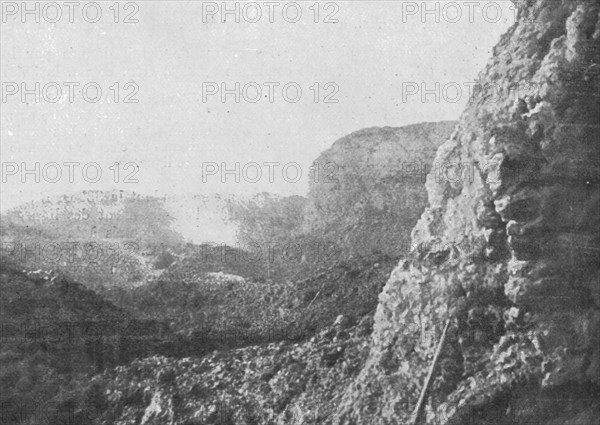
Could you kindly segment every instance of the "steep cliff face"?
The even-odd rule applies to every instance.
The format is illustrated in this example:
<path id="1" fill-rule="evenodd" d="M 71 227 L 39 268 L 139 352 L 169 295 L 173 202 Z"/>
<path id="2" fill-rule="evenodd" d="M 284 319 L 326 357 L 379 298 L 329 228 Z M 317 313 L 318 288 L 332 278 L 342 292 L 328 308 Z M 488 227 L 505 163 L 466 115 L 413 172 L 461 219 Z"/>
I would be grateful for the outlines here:
<path id="1" fill-rule="evenodd" d="M 598 268 L 600 192 L 600 39 L 599 2 L 586 0 L 541 0 L 522 2 L 522 17 L 502 38 L 481 77 L 482 86 L 470 102 L 450 139 L 438 150 L 435 163 L 441 164 L 440 170 L 427 176 L 429 205 L 412 234 L 413 244 L 420 247 L 396 268 L 381 295 L 375 319 L 372 347 L 365 369 L 348 390 L 337 412 L 343 423 L 405 423 L 413 409 L 430 363 L 438 333 L 447 318 L 452 319 L 451 331 L 433 387 L 428 416 L 429 423 L 524 423 L 529 419 L 541 423 L 595 423 L 600 416 L 598 399 L 600 384 L 600 293 Z M 434 245 L 444 247 L 435 255 L 427 254 Z M 493 84 L 496 90 L 492 98 L 487 88 Z"/>
<path id="2" fill-rule="evenodd" d="M 353 133 L 335 142 L 332 147 L 321 154 L 314 163 L 304 223 L 305 230 L 317 234 L 340 245 L 344 258 L 378 252 L 399 258 L 410 251 L 410 233 L 427 203 L 427 194 L 424 187 L 427 173 L 431 168 L 437 149 L 451 133 L 456 122 L 420 123 L 399 128 L 368 128 Z"/>

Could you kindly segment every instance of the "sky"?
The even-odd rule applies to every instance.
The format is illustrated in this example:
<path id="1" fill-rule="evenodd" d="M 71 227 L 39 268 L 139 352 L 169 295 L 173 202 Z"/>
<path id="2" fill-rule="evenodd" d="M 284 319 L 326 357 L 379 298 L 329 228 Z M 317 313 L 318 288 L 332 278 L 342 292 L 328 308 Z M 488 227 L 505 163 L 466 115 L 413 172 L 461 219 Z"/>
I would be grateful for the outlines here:
<path id="1" fill-rule="evenodd" d="M 427 2 L 430 13 L 424 16 L 424 2 L 383 1 L 283 2 L 270 6 L 265 2 L 227 2 L 227 8 L 241 10 L 223 17 L 222 2 L 168 1 L 109 2 L 83 2 L 71 11 L 63 2 L 39 3 L 39 23 L 35 4 L 30 14 L 23 14 L 20 2 L 3 2 L 0 20 L 0 78 L 3 87 L 0 108 L 0 154 L 2 158 L 1 210 L 32 200 L 83 190 L 121 189 L 150 195 L 271 192 L 286 195 L 303 195 L 307 192 L 311 163 L 337 139 L 366 127 L 401 126 L 420 122 L 458 119 L 468 99 L 469 87 L 485 64 L 501 34 L 515 21 L 511 2 Z M 423 86 L 433 90 L 439 82 L 439 101 L 433 93 L 423 99 L 419 91 Z M 33 171 L 21 177 L 24 168 Z M 230 91 L 222 99 L 223 88 Z"/>

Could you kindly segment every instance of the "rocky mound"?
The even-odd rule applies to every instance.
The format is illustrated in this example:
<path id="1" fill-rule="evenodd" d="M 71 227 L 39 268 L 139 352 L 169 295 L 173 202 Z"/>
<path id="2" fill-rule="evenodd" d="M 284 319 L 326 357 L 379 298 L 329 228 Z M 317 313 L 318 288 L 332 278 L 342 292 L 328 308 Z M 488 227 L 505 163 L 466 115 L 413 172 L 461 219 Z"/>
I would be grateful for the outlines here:
<path id="1" fill-rule="evenodd" d="M 226 352 L 215 352 L 200 359 L 189 358 L 177 359 L 155 357 L 134 361 L 130 365 L 117 368 L 95 378 L 91 386 L 102 389 L 98 404 L 107 407 L 101 411 L 89 409 L 91 423 L 137 423 L 147 425 L 170 424 L 250 424 L 329 423 L 335 416 L 335 409 L 344 388 L 357 376 L 367 358 L 372 321 L 367 318 L 353 326 L 341 315 L 334 324 L 302 344 L 283 342 Z"/>

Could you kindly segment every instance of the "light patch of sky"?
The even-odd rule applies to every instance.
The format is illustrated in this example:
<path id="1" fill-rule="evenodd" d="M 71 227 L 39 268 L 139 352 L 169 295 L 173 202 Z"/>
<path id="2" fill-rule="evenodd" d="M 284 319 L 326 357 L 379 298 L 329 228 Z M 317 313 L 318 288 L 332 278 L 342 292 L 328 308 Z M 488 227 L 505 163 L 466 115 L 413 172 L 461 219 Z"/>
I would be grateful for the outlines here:
<path id="1" fill-rule="evenodd" d="M 419 94 L 403 102 L 403 83 L 414 82 L 427 85 L 472 82 L 489 57 L 498 38 L 515 21 L 511 2 L 479 2 L 471 21 L 466 3 L 458 1 L 463 17 L 453 24 L 447 21 L 455 15 L 428 16 L 424 23 L 420 13 L 407 15 L 406 2 L 422 7 L 423 2 L 381 1 L 338 1 L 337 23 L 313 22 L 312 2 L 299 2 L 304 15 L 297 24 L 288 23 L 277 10 L 271 24 L 265 7 L 260 22 L 220 22 L 218 13 L 214 22 L 203 23 L 202 2 L 150 1 L 139 3 L 138 24 L 113 23 L 109 7 L 112 2 L 102 2 L 103 19 L 92 25 L 76 14 L 74 24 L 64 18 L 56 23 L 22 23 L 9 17 L 1 27 L 1 81 L 28 84 L 55 82 L 97 82 L 104 92 L 99 103 L 86 103 L 76 89 L 74 102 L 20 102 L 17 94 L 1 104 L 0 135 L 2 160 L 34 168 L 34 163 L 97 162 L 104 174 L 98 183 L 87 183 L 77 170 L 73 184 L 68 182 L 66 166 L 58 183 L 21 181 L 17 175 L 7 176 L 2 185 L 1 204 L 3 210 L 33 199 L 88 189 L 101 190 L 122 189 L 151 194 L 272 192 L 287 195 L 307 193 L 309 165 L 338 138 L 362 128 L 376 126 L 401 126 L 419 122 L 457 119 L 468 100 L 467 87 L 458 102 L 422 100 Z M 219 175 L 202 182 L 202 164 L 207 162 L 226 163 L 229 168 L 249 162 L 299 163 L 304 177 L 297 184 L 286 181 L 279 173 L 272 184 L 265 174 L 258 183 L 234 182 L 232 176 L 223 184 Z M 224 104 L 216 94 L 203 101 L 202 90 L 205 82 L 225 83 L 228 88 L 254 82 L 263 87 L 263 98 L 255 104 L 229 96 Z M 135 184 L 116 183 L 110 167 L 115 161 L 137 163 L 140 167 Z M 292 81 L 302 87 L 302 98 L 296 103 L 285 102 L 281 94 L 282 86 Z M 482 10 L 487 3 L 500 4 L 502 16 L 496 23 L 485 17 Z M 133 90 L 123 88 L 130 80 L 138 84 L 137 103 L 123 103 L 123 97 Z M 268 102 L 266 82 L 276 82 L 274 103 Z M 333 91 L 332 86 L 340 89 L 333 97 L 339 103 L 323 103 L 324 96 Z M 119 82 L 121 102 L 115 103 L 113 84 Z M 334 9 L 323 9 L 326 2 L 321 2 L 320 22 Z M 320 86 L 319 103 L 314 102 L 314 83 Z"/>

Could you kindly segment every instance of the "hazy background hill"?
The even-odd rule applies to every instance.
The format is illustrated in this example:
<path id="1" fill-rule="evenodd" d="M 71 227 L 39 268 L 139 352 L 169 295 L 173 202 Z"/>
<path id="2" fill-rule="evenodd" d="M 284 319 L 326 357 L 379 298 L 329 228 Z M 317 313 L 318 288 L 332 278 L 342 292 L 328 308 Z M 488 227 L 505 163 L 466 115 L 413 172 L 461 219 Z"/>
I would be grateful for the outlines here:
<path id="1" fill-rule="evenodd" d="M 261 242 L 277 231 L 288 234 L 289 226 L 285 225 L 291 216 L 290 211 L 301 217 L 302 205 L 292 210 L 277 210 L 276 205 L 285 203 L 285 198 L 267 194 L 250 197 L 211 195 L 159 198 L 121 191 L 85 191 L 76 194 L 27 203 L 4 213 L 1 218 L 0 231 L 3 245 L 2 253 L 3 259 L 30 269 L 42 268 L 61 271 L 93 287 L 132 286 L 142 284 L 160 273 L 179 258 L 201 252 L 189 247 L 206 245 L 213 247 L 231 246 L 240 249 L 239 236 L 260 227 L 261 235 L 256 234 L 255 239 Z M 219 271 L 234 261 L 222 257 L 213 248 L 210 271 Z M 197 255 L 197 260 L 207 262 L 206 256 Z M 258 208 L 262 208 L 262 214 L 253 216 Z M 275 228 L 277 221 L 284 222 Z M 267 217 L 265 211 L 273 211 Z M 243 239 L 249 244 L 250 237 Z"/>

